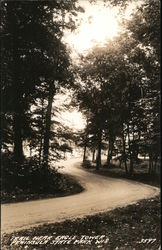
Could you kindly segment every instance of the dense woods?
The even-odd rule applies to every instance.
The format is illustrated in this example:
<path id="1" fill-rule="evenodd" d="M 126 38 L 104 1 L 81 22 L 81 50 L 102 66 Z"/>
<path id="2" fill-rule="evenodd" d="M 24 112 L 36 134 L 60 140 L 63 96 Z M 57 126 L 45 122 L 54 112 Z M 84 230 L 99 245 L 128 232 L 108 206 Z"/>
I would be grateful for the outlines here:
<path id="1" fill-rule="evenodd" d="M 124 28 L 121 35 L 112 41 L 107 42 L 105 47 L 95 47 L 88 54 L 81 56 L 79 66 L 75 65 L 70 56 L 70 51 L 63 42 L 64 29 L 75 30 L 75 18 L 79 12 L 85 11 L 72 0 L 62 1 L 28 1 L 1 2 L 1 8 L 2 16 L 1 29 L 2 85 L 1 89 L 2 101 L 1 113 L 2 129 L 2 177 L 4 181 L 4 187 L 9 188 L 23 187 L 21 183 L 27 187 L 32 183 L 49 182 L 52 175 L 53 180 L 51 185 L 60 185 L 58 172 L 51 172 L 50 165 L 51 161 L 55 162 L 63 157 L 65 152 L 71 152 L 70 141 L 83 148 L 83 161 L 87 159 L 87 151 L 91 152 L 91 159 L 96 162 L 96 170 L 102 167 L 102 151 L 106 152 L 107 158 L 106 166 L 109 167 L 111 161 L 114 156 L 124 165 L 126 174 L 133 175 L 135 162 L 139 161 L 139 155 L 149 157 L 149 174 L 156 173 L 160 154 L 160 58 L 160 1 L 156 0 L 144 1 L 129 21 L 122 20 Z M 60 111 L 54 99 L 55 95 L 63 88 L 67 90 L 72 89 L 73 97 L 71 104 L 77 106 L 82 113 L 86 120 L 86 127 L 81 133 L 76 135 L 57 120 L 57 115 Z M 27 157 L 24 152 L 25 145 L 29 146 L 31 155 Z M 113 1 L 113 4 L 121 4 L 120 1 Z"/>
<path id="2" fill-rule="evenodd" d="M 14 181 L 13 186 L 18 185 L 20 179 L 28 175 L 27 179 L 29 179 L 32 172 L 36 171 L 36 180 L 40 173 L 48 168 L 50 159 L 56 160 L 61 156 L 60 151 L 70 150 L 68 145 L 61 143 L 61 139 L 67 136 L 68 131 L 62 131 L 62 127 L 56 121 L 57 107 L 53 107 L 54 97 L 61 87 L 69 87 L 72 83 L 72 73 L 69 69 L 71 64 L 68 50 L 62 40 L 64 28 L 69 29 L 74 29 L 74 23 L 72 18 L 80 9 L 76 7 L 75 1 L 43 2 L 38 2 L 17 1 L 13 2 L 4 2 L 1 4 L 2 10 L 2 23 L 1 27 L 2 41 L 2 93 L 2 110 L 1 114 L 2 126 L 2 150 L 3 154 L 2 159 L 3 169 L 2 176 L 6 186 L 11 185 L 10 178 Z M 24 152 L 24 146 L 26 143 L 30 149 L 31 157 L 27 157 Z M 43 176 L 47 174 L 48 172 L 43 174 Z M 35 182 L 39 183 L 39 180 Z"/>

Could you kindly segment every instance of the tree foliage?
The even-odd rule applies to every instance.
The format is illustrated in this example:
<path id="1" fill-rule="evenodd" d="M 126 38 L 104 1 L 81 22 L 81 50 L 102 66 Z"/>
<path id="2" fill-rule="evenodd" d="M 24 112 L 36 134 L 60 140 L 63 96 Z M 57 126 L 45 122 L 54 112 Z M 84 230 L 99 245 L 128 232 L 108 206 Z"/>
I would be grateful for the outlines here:
<path id="1" fill-rule="evenodd" d="M 9 158 L 12 158 L 12 173 L 16 180 L 21 174 L 22 170 L 28 161 L 24 152 L 26 146 L 30 147 L 30 156 L 34 166 L 41 169 L 42 165 L 47 167 L 51 156 L 56 161 L 65 150 L 71 150 L 69 146 L 62 142 L 65 137 L 64 127 L 57 123 L 56 119 L 51 117 L 57 115 L 57 107 L 54 107 L 54 97 L 62 86 L 69 87 L 72 83 L 72 72 L 70 68 L 71 63 L 68 50 L 62 40 L 65 29 L 73 29 L 76 27 L 72 16 L 76 16 L 78 11 L 84 11 L 76 5 L 76 1 L 58 1 L 3 1 L 1 4 L 2 18 L 1 33 L 2 41 L 1 45 L 2 64 L 2 106 L 1 110 L 2 130 L 2 150 L 5 155 L 8 151 Z M 59 126 L 61 131 L 57 132 Z M 7 169 L 4 162 L 3 167 Z"/>
<path id="2" fill-rule="evenodd" d="M 78 89 L 76 92 L 76 99 L 80 108 L 87 116 L 89 121 L 85 130 L 86 138 L 96 137 L 98 152 L 96 168 L 101 165 L 101 153 L 102 143 L 108 142 L 108 152 L 107 163 L 109 166 L 113 153 L 117 148 L 121 155 L 119 158 L 125 162 L 126 171 L 128 174 L 127 161 L 130 163 L 129 174 L 133 175 L 133 164 L 138 158 L 138 154 L 142 152 L 142 144 L 145 149 L 147 154 L 149 154 L 150 164 L 152 164 L 153 158 L 156 162 L 160 152 L 157 149 L 159 145 L 159 132 L 160 134 L 159 109 L 160 105 L 159 86 L 160 80 L 159 75 L 160 71 L 159 50 L 160 46 L 159 31 L 160 27 L 159 23 L 160 19 L 160 1 L 147 1 L 142 4 L 132 16 L 131 20 L 124 22 L 125 30 L 122 34 L 112 42 L 108 42 L 105 48 L 96 47 L 90 54 L 82 58 L 82 63 L 78 69 L 79 75 L 77 82 Z M 123 146 L 119 148 L 115 142 L 121 140 Z M 92 148 L 92 143 L 89 147 Z"/>

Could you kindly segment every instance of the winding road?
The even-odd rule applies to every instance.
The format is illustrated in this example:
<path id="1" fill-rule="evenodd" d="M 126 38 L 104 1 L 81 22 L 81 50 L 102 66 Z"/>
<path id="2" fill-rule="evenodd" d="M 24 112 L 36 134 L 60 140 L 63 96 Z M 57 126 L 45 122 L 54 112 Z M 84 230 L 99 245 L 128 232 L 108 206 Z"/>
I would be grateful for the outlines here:
<path id="1" fill-rule="evenodd" d="M 62 172 L 72 175 L 78 180 L 85 189 L 84 191 L 78 194 L 70 196 L 54 198 L 45 199 L 33 201 L 20 202 L 12 204 L 3 204 L 1 207 L 1 233 L 10 233 L 14 231 L 18 231 L 22 229 L 26 229 L 31 227 L 46 223 L 53 223 L 65 220 L 66 219 L 71 219 L 93 214 L 104 211 L 112 210 L 113 209 L 135 203 L 139 200 L 156 196 L 160 192 L 159 188 L 154 187 L 136 182 L 132 181 L 106 177 L 88 172 L 81 167 L 81 162 L 80 158 L 73 158 L 59 164 L 65 165 Z"/>

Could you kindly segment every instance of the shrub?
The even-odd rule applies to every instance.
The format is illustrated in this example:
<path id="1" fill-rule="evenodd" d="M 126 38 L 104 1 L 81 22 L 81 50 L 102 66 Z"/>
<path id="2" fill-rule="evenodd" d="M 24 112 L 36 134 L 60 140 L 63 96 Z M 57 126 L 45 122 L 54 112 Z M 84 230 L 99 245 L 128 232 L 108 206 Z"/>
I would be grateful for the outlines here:
<path id="1" fill-rule="evenodd" d="M 50 166 L 43 165 L 39 165 L 37 158 L 24 158 L 24 160 L 22 164 L 18 166 L 16 162 L 14 162 L 12 154 L 5 154 L 2 158 L 2 191 L 4 192 L 8 192 L 10 193 L 14 191 L 17 193 L 21 190 L 26 193 L 30 193 L 34 192 L 39 193 L 49 193 L 53 194 L 57 192 L 61 192 L 66 189 L 66 182 L 63 176 L 59 173 L 58 173 L 56 169 L 51 169 Z"/>

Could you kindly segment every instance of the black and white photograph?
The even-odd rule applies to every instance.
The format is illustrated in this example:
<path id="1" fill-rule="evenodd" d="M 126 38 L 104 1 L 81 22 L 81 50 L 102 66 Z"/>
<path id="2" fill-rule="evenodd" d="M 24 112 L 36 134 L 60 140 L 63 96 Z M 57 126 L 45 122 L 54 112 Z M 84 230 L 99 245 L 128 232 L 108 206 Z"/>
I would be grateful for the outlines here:
<path id="1" fill-rule="evenodd" d="M 120 250 L 161 250 L 161 204 L 160 191 L 161 155 L 160 110 L 161 100 L 160 77 L 160 33 L 161 5 L 160 0 L 14 0 L 0 0 L 1 62 L 1 189 L 1 250 L 8 250 Z"/>

